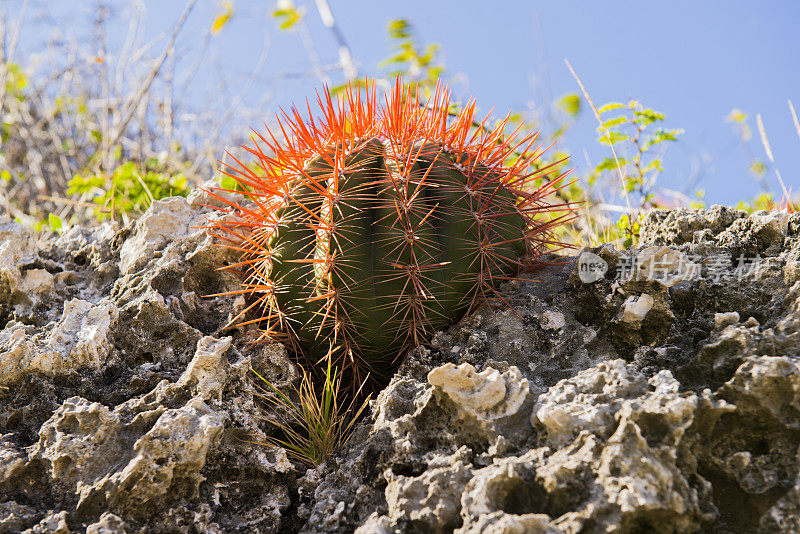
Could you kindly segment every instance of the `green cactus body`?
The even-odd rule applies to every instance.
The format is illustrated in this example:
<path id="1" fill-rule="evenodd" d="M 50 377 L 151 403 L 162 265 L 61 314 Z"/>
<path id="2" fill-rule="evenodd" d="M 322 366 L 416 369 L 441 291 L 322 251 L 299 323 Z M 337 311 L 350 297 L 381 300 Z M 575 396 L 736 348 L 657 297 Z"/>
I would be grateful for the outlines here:
<path id="1" fill-rule="evenodd" d="M 448 326 L 471 308 L 492 298 L 498 281 L 515 276 L 548 241 L 553 222 L 537 222 L 534 214 L 552 208 L 543 198 L 553 191 L 554 180 L 535 190 L 528 185 L 537 177 L 526 173 L 534 156 L 520 156 L 513 165 L 505 165 L 517 145 L 529 150 L 536 136 L 515 141 L 500 137 L 502 126 L 490 131 L 479 130 L 468 139 L 475 106 L 469 106 L 453 121 L 448 121 L 449 100 L 446 91 L 438 91 L 429 107 L 420 106 L 416 96 L 398 85 L 381 115 L 376 111 L 374 87 L 361 94 L 349 90 L 337 106 L 328 93 L 322 120 L 301 122 L 297 111 L 285 130 L 296 137 L 290 144 L 268 143 L 269 155 L 258 147 L 249 151 L 258 156 L 262 175 L 244 166 L 229 173 L 238 180 L 256 207 L 231 203 L 239 224 L 214 226 L 238 236 L 248 270 L 246 286 L 256 299 L 263 314 L 265 339 L 275 339 L 280 331 L 312 363 L 331 357 L 362 378 L 367 373 L 377 378 L 390 376 L 404 350 L 422 343 L 431 333 Z"/>

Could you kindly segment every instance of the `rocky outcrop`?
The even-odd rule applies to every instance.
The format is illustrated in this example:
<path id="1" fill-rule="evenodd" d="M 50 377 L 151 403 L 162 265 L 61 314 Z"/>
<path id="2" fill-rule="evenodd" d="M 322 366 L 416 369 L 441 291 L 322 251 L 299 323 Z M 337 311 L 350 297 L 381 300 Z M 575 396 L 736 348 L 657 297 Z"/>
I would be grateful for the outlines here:
<path id="1" fill-rule="evenodd" d="M 0 222 L 0 532 L 384 532 L 800 532 L 800 216 L 777 212 L 748 213 L 729 209 L 655 211 L 644 216 L 641 247 L 618 252 L 607 246 L 552 260 L 524 281 L 508 282 L 502 289 L 515 310 L 481 308 L 432 340 L 430 347 L 411 353 L 364 417 L 345 450 L 311 471 L 291 462 L 284 449 L 261 445 L 274 428 L 249 376 L 251 366 L 281 388 L 299 383 L 300 373 L 281 345 L 249 345 L 250 330 L 227 326 L 247 305 L 242 296 L 220 294 L 237 289 L 237 277 L 219 268 L 236 260 L 203 230 L 206 218 L 225 215 L 207 207 L 218 202 L 198 190 L 188 199 L 158 200 L 139 221 L 127 227 L 70 228 L 61 234 L 34 235 L 15 223 Z"/>

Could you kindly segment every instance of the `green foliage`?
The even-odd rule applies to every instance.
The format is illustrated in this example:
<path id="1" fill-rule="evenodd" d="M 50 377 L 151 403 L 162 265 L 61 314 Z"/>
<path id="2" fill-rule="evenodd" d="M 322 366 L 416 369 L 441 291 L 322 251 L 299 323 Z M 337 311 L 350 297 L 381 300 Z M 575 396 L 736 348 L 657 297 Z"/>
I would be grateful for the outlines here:
<path id="1" fill-rule="evenodd" d="M 662 160 L 663 152 L 656 149 L 665 142 L 676 141 L 683 130 L 654 127 L 665 120 L 664 114 L 644 106 L 634 99 L 625 104 L 614 102 L 603 105 L 598 111 L 603 122 L 597 129 L 599 133 L 598 142 L 620 148 L 627 149 L 624 156 L 608 157 L 595 166 L 594 173 L 598 175 L 607 172 L 617 172 L 623 177 L 625 192 L 629 197 L 631 193 L 639 197 L 635 199 L 637 208 L 645 209 L 656 206 L 653 190 L 658 173 L 663 172 Z M 633 226 L 628 228 L 633 233 Z"/>
<path id="2" fill-rule="evenodd" d="M 696 200 L 691 201 L 690 207 L 693 209 L 703 209 L 706 207 L 706 203 L 703 199 L 705 196 L 705 190 L 701 189 L 695 191 L 694 196 L 695 194 Z"/>
<path id="3" fill-rule="evenodd" d="M 0 67 L 8 72 L 4 78 L 6 94 L 0 119 L 0 187 L 11 193 L 11 215 L 38 231 L 49 229 L 59 231 L 68 224 L 78 224 L 85 217 L 106 218 L 115 213 L 134 215 L 143 212 L 153 200 L 174 194 L 188 195 L 189 181 L 182 171 L 193 168 L 185 162 L 188 158 L 177 143 L 169 143 L 169 150 L 155 150 L 142 142 L 130 143 L 131 152 L 122 148 L 128 137 L 122 135 L 118 144 L 108 147 L 103 133 L 108 127 L 101 111 L 89 107 L 87 103 L 93 98 L 88 89 L 78 85 L 78 89 L 87 93 L 59 93 L 47 90 L 46 82 L 29 78 L 20 66 L 12 64 Z M 30 153 L 37 153 L 38 164 L 31 166 L 29 158 Z M 136 163 L 129 161 L 134 152 L 144 162 Z"/>
<path id="4" fill-rule="evenodd" d="M 418 83 L 420 88 L 429 95 L 444 71 L 444 66 L 439 60 L 439 46 L 435 44 L 419 45 L 414 35 L 413 27 L 407 19 L 394 19 L 389 22 L 387 30 L 393 49 L 392 55 L 380 62 L 379 67 L 389 69 L 387 77 L 392 79 L 401 74 L 406 83 Z"/>
<path id="5" fill-rule="evenodd" d="M 638 217 L 634 217 L 633 219 L 624 213 L 616 223 L 616 232 L 613 232 L 614 240 L 622 240 L 622 247 L 629 247 L 634 244 L 640 233 L 640 225 Z"/>
<path id="6" fill-rule="evenodd" d="M 793 202 L 785 196 L 780 201 L 776 201 L 775 196 L 771 193 L 765 192 L 760 194 L 750 201 L 741 201 L 737 204 L 737 208 L 752 212 L 760 210 L 768 210 L 784 209 L 793 212 L 800 210 L 800 204 Z"/>
<path id="7" fill-rule="evenodd" d="M 84 174 L 76 174 L 68 184 L 67 194 L 80 195 L 97 205 L 93 212 L 99 220 L 111 216 L 115 213 L 143 213 L 153 201 L 171 196 L 187 196 L 189 191 L 189 183 L 182 173 L 174 174 L 156 172 L 149 170 L 142 172 L 134 162 L 127 161 L 119 165 L 109 174 L 100 172 Z"/>
<path id="8" fill-rule="evenodd" d="M 54 213 L 48 213 L 45 217 L 38 219 L 27 217 L 25 222 L 17 216 L 14 221 L 24 225 L 27 224 L 34 232 L 39 233 L 46 231 L 63 232 L 64 224 L 60 217 Z"/>
<path id="9" fill-rule="evenodd" d="M 11 95 L 19 100 L 23 100 L 25 97 L 24 91 L 28 85 L 28 80 L 20 65 L 13 63 L 4 65 L 5 71 L 4 75 L 5 81 L 5 88 L 7 95 Z M 0 69 L 4 68 L 0 65 Z"/>
<path id="10" fill-rule="evenodd" d="M 50 227 L 55 231 L 61 232 L 63 224 L 61 218 L 53 213 L 48 214 L 48 223 Z"/>
<path id="11" fill-rule="evenodd" d="M 12 63 L 7 64 L 0 64 L 0 76 L 5 79 L 5 89 L 6 99 L 19 103 L 25 102 L 27 97 L 25 91 L 28 86 L 28 80 L 24 72 L 18 64 Z M 13 115 L 0 109 L 0 157 L 2 157 L 4 150 L 2 144 L 8 140 L 13 133 L 14 121 Z M 3 174 L 3 178 L 6 182 L 10 180 L 10 175 Z M 11 104 L 7 101 L 4 107 L 8 107 Z"/>
<path id="12" fill-rule="evenodd" d="M 769 210 L 774 209 L 775 203 L 773 195 L 770 193 L 765 192 L 760 194 L 750 201 L 741 201 L 737 204 L 737 208 L 746 210 L 749 212 L 760 210 Z"/>
<path id="13" fill-rule="evenodd" d="M 222 189 L 230 191 L 238 191 L 242 190 L 241 186 L 236 180 L 229 176 L 224 174 L 220 174 L 218 181 Z"/>
<path id="14" fill-rule="evenodd" d="M 746 142 L 752 138 L 752 131 L 747 121 L 748 115 L 738 108 L 733 108 L 726 117 L 726 121 L 732 124 L 733 126 L 738 132 L 741 139 Z"/>
<path id="15" fill-rule="evenodd" d="M 759 160 L 755 160 L 751 162 L 749 169 L 750 172 L 760 179 L 763 178 L 766 173 L 767 169 L 766 163 Z"/>
<path id="16" fill-rule="evenodd" d="M 573 93 L 562 96 L 556 103 L 557 108 L 559 109 L 570 117 L 575 117 L 581 112 L 581 101 L 579 96 Z"/>

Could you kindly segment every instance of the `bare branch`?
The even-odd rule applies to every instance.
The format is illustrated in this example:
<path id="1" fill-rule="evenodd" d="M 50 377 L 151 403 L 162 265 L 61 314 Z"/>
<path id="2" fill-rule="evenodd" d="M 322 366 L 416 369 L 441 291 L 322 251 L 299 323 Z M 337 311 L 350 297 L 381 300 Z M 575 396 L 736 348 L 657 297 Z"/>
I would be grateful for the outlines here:
<path id="1" fill-rule="evenodd" d="M 0 66 L 0 72 L 5 80 L 11 63 L 13 63 L 19 37 L 29 2 L 29 0 L 25 0 L 22 6 L 20 13 L 10 45 L 8 54 L 6 54 L 4 38 L 2 45 L 3 45 L 2 62 Z M 0 85 L 0 114 L 4 108 L 6 93 L 6 82 Z M 5 24 L 3 26 L 5 30 Z"/>
<path id="2" fill-rule="evenodd" d="M 352 55 L 343 34 L 336 23 L 331 10 L 328 4 L 327 0 L 315 0 L 316 7 L 322 21 L 325 26 L 331 29 L 338 44 L 338 52 L 343 72 L 347 81 L 353 80 L 358 77 L 358 72 L 352 58 Z"/>
<path id="3" fill-rule="evenodd" d="M 159 59 L 157 60 L 148 77 L 145 83 L 142 84 L 136 94 L 132 99 L 124 116 L 110 145 L 112 147 L 118 142 L 124 131 L 134 114 L 140 101 L 147 92 L 149 88 L 169 54 L 171 50 L 174 50 L 174 45 L 178 35 L 195 4 L 197 0 L 190 0 L 189 4 L 175 26 L 170 40 Z"/>

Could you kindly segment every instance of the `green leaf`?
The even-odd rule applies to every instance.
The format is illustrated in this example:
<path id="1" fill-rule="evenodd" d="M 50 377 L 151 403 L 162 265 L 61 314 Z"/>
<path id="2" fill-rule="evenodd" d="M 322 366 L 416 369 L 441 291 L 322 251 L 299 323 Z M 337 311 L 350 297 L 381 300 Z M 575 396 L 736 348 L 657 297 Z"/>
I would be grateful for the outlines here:
<path id="1" fill-rule="evenodd" d="M 611 128 L 611 127 L 622 124 L 627 122 L 629 120 L 624 116 L 620 116 L 608 120 L 603 122 L 601 127 L 598 127 L 597 130 L 601 132 L 605 129 Z"/>
<path id="2" fill-rule="evenodd" d="M 10 182 L 12 177 L 11 173 L 10 172 L 6 170 L 2 170 L 2 172 L 0 172 L 0 178 L 6 182 Z"/>
<path id="3" fill-rule="evenodd" d="M 580 111 L 581 105 L 580 97 L 576 94 L 568 94 L 561 97 L 556 104 L 559 109 L 568 115 L 573 117 L 578 115 Z"/>
<path id="4" fill-rule="evenodd" d="M 766 164 L 762 161 L 754 161 L 751 165 L 749 171 L 758 176 L 763 176 L 766 172 Z"/>
<path id="5" fill-rule="evenodd" d="M 512 112 L 514 113 L 510 113 L 508 117 L 509 123 L 515 124 L 519 124 L 523 121 L 523 117 L 521 113 L 519 112 Z"/>
<path id="6" fill-rule="evenodd" d="M 392 78 L 399 75 L 405 76 L 407 86 L 414 82 L 421 89 L 423 98 L 432 96 L 432 91 L 443 71 L 443 65 L 438 64 L 439 59 L 438 54 L 439 49 L 438 45 L 432 44 L 422 47 L 417 44 L 414 38 L 412 25 L 405 19 L 390 20 L 388 27 L 389 38 L 393 45 L 392 56 L 379 62 L 379 68 L 392 67 L 387 77 Z"/>
<path id="7" fill-rule="evenodd" d="M 643 110 L 634 110 L 635 117 L 635 121 L 639 124 L 645 126 L 657 121 L 664 121 L 665 115 L 661 113 L 655 111 L 651 109 L 645 109 Z"/>
<path id="8" fill-rule="evenodd" d="M 51 228 L 56 231 L 60 231 L 62 228 L 62 222 L 61 218 L 51 212 L 48 216 L 48 223 Z"/>
<path id="9" fill-rule="evenodd" d="M 599 173 L 605 171 L 617 169 L 617 160 L 610 157 L 606 157 L 602 162 L 595 167 L 595 172 Z M 618 158 L 619 166 L 621 167 L 627 164 L 629 162 L 624 158 Z"/>
<path id="10" fill-rule="evenodd" d="M 601 144 L 612 145 L 616 144 L 622 141 L 631 139 L 630 135 L 620 133 L 608 130 L 605 134 L 598 137 L 598 140 Z"/>
<path id="11" fill-rule="evenodd" d="M 652 170 L 657 170 L 662 173 L 663 171 L 662 163 L 660 159 L 655 159 L 650 162 L 647 166 L 642 169 L 642 173 L 646 173 Z"/>
<path id="12" fill-rule="evenodd" d="M 212 35 L 218 34 L 225 25 L 229 20 L 233 14 L 233 7 L 232 2 L 228 1 L 224 1 L 222 5 L 222 12 L 218 14 L 215 18 L 210 31 Z"/>
<path id="13" fill-rule="evenodd" d="M 306 12 L 304 8 L 297 9 L 291 0 L 279 0 L 277 7 L 272 13 L 273 18 L 277 19 L 281 29 L 288 30 L 295 26 L 302 18 Z"/>
<path id="14" fill-rule="evenodd" d="M 669 141 L 677 141 L 678 136 L 685 132 L 683 129 L 677 129 L 669 130 L 659 129 L 654 132 L 653 136 L 648 139 L 644 144 L 644 148 L 645 150 L 651 146 L 662 142 Z"/>
<path id="15" fill-rule="evenodd" d="M 387 30 L 391 39 L 409 39 L 411 36 L 410 29 L 410 25 L 407 19 L 394 19 L 389 22 Z"/>
<path id="16" fill-rule="evenodd" d="M 18 64 L 11 63 L 6 65 L 5 64 L 6 72 L 4 77 L 7 92 L 14 95 L 18 100 L 22 101 L 26 100 L 22 92 L 28 84 L 26 76 Z"/>
<path id="17" fill-rule="evenodd" d="M 598 109 L 598 113 L 601 114 L 616 109 L 624 107 L 627 107 L 623 104 L 618 102 L 611 102 L 605 104 Z"/>

